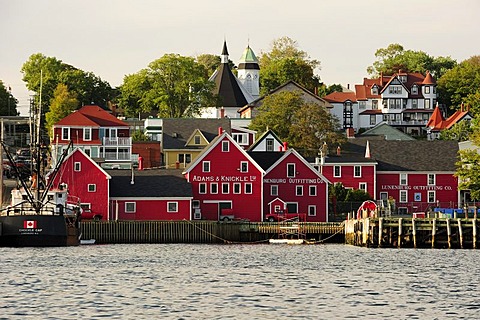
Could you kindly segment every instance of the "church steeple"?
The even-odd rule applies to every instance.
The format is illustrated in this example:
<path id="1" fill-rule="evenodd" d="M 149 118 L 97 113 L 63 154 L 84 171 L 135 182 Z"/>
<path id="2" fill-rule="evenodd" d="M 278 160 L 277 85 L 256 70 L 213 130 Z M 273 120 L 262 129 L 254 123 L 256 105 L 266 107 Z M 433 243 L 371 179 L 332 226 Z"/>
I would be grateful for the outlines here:
<path id="1" fill-rule="evenodd" d="M 260 94 L 259 89 L 259 72 L 260 68 L 259 66 L 259 62 L 252 49 L 248 44 L 247 47 L 244 51 L 239 61 L 238 69 L 237 70 L 238 78 L 243 85 L 246 89 L 254 98 L 258 98 Z"/>
<path id="2" fill-rule="evenodd" d="M 224 40 L 223 49 L 222 48 L 221 59 L 221 63 L 226 64 L 228 64 L 228 59 L 229 55 L 227 47 L 226 40 Z"/>

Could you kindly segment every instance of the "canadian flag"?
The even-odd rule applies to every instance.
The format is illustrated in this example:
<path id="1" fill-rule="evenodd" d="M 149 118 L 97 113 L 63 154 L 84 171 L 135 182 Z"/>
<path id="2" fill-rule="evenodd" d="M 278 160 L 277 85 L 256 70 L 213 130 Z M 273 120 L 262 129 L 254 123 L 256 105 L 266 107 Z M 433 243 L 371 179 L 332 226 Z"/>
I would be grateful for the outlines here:
<path id="1" fill-rule="evenodd" d="M 24 228 L 28 228 L 26 229 L 33 228 L 37 228 L 37 221 L 31 220 L 26 220 L 28 221 L 24 221 Z"/>

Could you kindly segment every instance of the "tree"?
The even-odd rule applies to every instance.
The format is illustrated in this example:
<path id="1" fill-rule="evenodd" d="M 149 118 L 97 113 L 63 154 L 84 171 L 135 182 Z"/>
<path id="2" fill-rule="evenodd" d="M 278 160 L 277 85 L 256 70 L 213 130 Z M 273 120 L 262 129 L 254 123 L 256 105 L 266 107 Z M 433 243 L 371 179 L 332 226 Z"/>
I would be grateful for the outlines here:
<path id="1" fill-rule="evenodd" d="M 211 54 L 201 54 L 196 57 L 196 59 L 197 63 L 205 67 L 205 72 L 206 70 L 205 76 L 208 78 L 212 75 L 219 66 L 221 64 L 221 60 L 219 56 Z"/>
<path id="2" fill-rule="evenodd" d="M 3 116 L 14 116 L 20 114 L 17 110 L 17 105 L 18 101 L 11 95 L 10 88 L 5 87 L 2 81 L 0 79 L 0 115 Z"/>
<path id="3" fill-rule="evenodd" d="M 435 58 L 422 51 L 404 50 L 402 45 L 395 43 L 385 48 L 378 49 L 375 53 L 376 60 L 373 64 L 367 68 L 367 72 L 371 75 L 378 76 L 382 73 L 386 75 L 391 75 L 396 73 L 400 70 L 407 72 L 418 72 L 425 74 L 428 70 L 438 80 L 444 73 L 452 68 L 456 65 L 456 61 L 448 57 L 439 57 Z"/>
<path id="4" fill-rule="evenodd" d="M 308 104 L 304 102 L 299 92 L 294 92 L 284 91 L 266 97 L 258 110 L 258 115 L 251 121 L 250 128 L 253 130 L 264 132 L 269 129 L 275 132 L 279 138 L 290 143 L 292 147 L 299 149 L 306 155 L 317 155 L 320 149 L 324 143 L 335 146 L 343 140 L 342 136 L 338 131 L 338 121 L 327 111 L 322 106 L 315 104 Z"/>
<path id="5" fill-rule="evenodd" d="M 319 61 L 310 58 L 308 54 L 304 51 L 299 49 L 297 42 L 288 37 L 283 37 L 273 41 L 270 52 L 263 53 L 259 56 L 260 72 L 260 84 L 262 93 L 266 94 L 272 90 L 288 81 L 294 81 L 313 92 L 320 84 L 320 77 L 314 74 L 314 70 L 320 67 Z"/>
<path id="6" fill-rule="evenodd" d="M 437 84 L 439 99 L 453 110 L 454 110 L 463 102 L 467 100 L 472 102 L 472 111 L 478 114 L 480 106 L 477 105 L 479 97 L 478 95 L 480 91 L 480 56 L 474 56 L 462 62 L 444 74 L 441 78 L 437 80 Z"/>
<path id="7" fill-rule="evenodd" d="M 471 125 L 469 121 L 460 121 L 454 125 L 449 129 L 445 129 L 440 132 L 440 140 L 455 140 L 460 142 L 462 141 L 466 141 L 468 140 L 471 133 L 472 133 L 472 129 Z"/>
<path id="8" fill-rule="evenodd" d="M 75 93 L 70 92 L 65 84 L 59 83 L 55 91 L 50 105 L 49 110 L 45 115 L 46 119 L 46 128 L 49 135 L 52 141 L 54 138 L 52 129 L 54 124 L 62 119 L 67 116 L 76 109 L 78 105 L 78 101 Z"/>
<path id="9" fill-rule="evenodd" d="M 145 132 L 139 129 L 137 130 L 135 130 L 132 135 L 132 141 L 148 141 L 150 140 L 148 136 L 145 133 Z"/>
<path id="10" fill-rule="evenodd" d="M 459 179 L 459 189 L 470 190 L 470 197 L 475 200 L 480 200 L 480 170 L 478 169 L 480 166 L 480 154 L 475 150 L 459 150 L 460 160 L 456 163 L 457 169 L 455 174 Z"/>
<path id="11" fill-rule="evenodd" d="M 202 107 L 216 106 L 217 101 L 213 94 L 213 89 L 214 83 L 205 78 L 205 68 L 190 57 L 185 57 L 175 54 L 167 54 L 162 57 L 150 63 L 147 69 L 144 69 L 133 75 L 126 76 L 121 87 L 121 96 L 120 100 L 122 105 L 126 110 L 128 114 L 136 114 L 140 111 L 149 112 L 156 112 L 159 117 L 169 117 L 173 118 L 186 117 L 197 115 L 200 111 Z M 128 105 L 130 102 L 133 106 Z"/>

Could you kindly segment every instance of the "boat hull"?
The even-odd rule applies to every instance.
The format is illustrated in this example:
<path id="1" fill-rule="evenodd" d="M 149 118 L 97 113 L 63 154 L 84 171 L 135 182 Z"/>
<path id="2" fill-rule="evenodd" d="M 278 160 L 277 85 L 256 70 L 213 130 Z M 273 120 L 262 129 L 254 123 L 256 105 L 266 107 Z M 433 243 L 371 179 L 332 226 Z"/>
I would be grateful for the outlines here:
<path id="1" fill-rule="evenodd" d="M 305 242 L 304 239 L 269 239 L 269 243 L 272 244 L 290 244 L 294 245 L 298 244 L 302 244 Z"/>
<path id="2" fill-rule="evenodd" d="M 0 246 L 21 247 L 42 247 L 79 245 L 79 226 L 75 219 L 66 216 L 58 215 L 11 215 L 9 216 L 0 216 Z"/>

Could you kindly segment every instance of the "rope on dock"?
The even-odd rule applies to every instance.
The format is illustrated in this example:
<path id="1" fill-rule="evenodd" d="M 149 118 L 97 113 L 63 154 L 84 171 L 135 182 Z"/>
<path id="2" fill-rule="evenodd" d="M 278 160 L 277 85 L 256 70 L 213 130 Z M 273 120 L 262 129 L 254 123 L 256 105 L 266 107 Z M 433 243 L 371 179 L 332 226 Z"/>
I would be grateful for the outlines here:
<path id="1" fill-rule="evenodd" d="M 322 243 L 326 241 L 335 236 L 341 232 L 344 232 L 344 229 L 339 229 L 339 230 L 330 236 L 324 239 L 319 240 L 314 242 L 315 243 Z M 344 227 L 345 223 L 345 221 L 343 221 L 340 225 L 339 227 Z"/>

